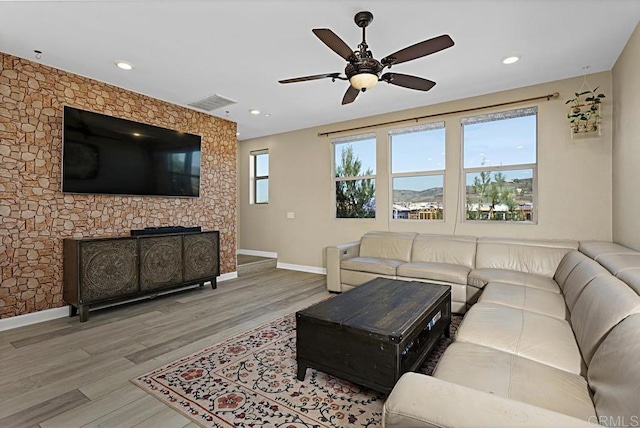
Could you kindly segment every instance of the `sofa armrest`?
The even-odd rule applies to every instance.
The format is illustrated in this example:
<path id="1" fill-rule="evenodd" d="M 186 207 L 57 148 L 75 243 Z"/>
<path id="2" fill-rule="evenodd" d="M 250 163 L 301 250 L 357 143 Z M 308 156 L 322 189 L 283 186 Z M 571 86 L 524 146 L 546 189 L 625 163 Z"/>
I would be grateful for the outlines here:
<path id="1" fill-rule="evenodd" d="M 328 291 L 340 292 L 342 291 L 341 287 L 340 270 L 340 262 L 345 258 L 357 257 L 359 255 L 360 245 L 360 241 L 333 246 L 326 247 L 327 287 Z"/>
<path id="2" fill-rule="evenodd" d="M 466 387 L 429 376 L 413 373 L 405 373 L 398 382 L 384 404 L 383 413 L 383 426 L 389 428 L 395 427 L 408 428 L 441 427 L 502 427 L 506 428 L 521 427 L 597 427 L 597 420 L 594 415 L 593 421 L 583 420 L 542 408 Z"/>

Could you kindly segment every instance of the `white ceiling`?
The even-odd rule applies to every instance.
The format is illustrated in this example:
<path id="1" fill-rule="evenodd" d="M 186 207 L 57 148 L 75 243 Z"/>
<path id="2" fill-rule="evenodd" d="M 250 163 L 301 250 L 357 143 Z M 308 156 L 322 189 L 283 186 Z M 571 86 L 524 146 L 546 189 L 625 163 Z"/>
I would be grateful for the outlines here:
<path id="1" fill-rule="evenodd" d="M 34 49 L 42 50 L 42 63 L 182 105 L 217 93 L 239 102 L 212 114 L 238 122 L 240 140 L 478 95 L 580 75 L 586 65 L 592 73 L 611 69 L 640 19 L 640 0 L 454 0 L 320 1 L 286 0 L 166 1 L 140 0 L 136 1 L 0 1 L 0 51 L 34 60 Z M 344 107 L 340 103 L 349 83 L 330 79 L 285 85 L 276 83 L 282 79 L 344 70 L 345 62 L 311 33 L 312 28 L 330 28 L 354 49 L 360 41 L 360 30 L 352 20 L 359 10 L 371 10 L 375 19 L 367 30 L 367 41 L 375 57 L 379 59 L 408 45 L 443 34 L 449 34 L 457 44 L 450 49 L 395 67 L 393 71 L 421 76 L 438 82 L 430 92 L 415 91 L 382 83 Z M 114 66 L 116 59 L 133 62 L 135 69 L 127 73 Z M 515 65 L 502 65 L 501 59 L 510 54 L 523 56 Z M 271 116 L 249 114 L 254 107 Z"/>

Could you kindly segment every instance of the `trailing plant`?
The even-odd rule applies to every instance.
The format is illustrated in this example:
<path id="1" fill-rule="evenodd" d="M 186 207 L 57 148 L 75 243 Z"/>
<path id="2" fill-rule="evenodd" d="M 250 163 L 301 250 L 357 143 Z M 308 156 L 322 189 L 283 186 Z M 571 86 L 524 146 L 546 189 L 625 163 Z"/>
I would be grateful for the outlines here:
<path id="1" fill-rule="evenodd" d="M 597 131 L 601 120 L 600 109 L 600 105 L 605 97 L 604 93 L 597 93 L 599 86 L 594 89 L 575 93 L 575 98 L 566 101 L 565 104 L 570 105 L 571 108 L 567 116 L 570 122 L 573 133 L 586 132 L 590 132 Z"/>

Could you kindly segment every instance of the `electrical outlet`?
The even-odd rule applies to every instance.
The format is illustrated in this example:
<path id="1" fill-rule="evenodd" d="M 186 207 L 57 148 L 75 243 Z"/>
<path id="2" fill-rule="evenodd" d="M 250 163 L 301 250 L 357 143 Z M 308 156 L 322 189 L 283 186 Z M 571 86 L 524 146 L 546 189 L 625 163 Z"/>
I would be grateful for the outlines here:
<path id="1" fill-rule="evenodd" d="M 295 219 L 295 212 L 287 212 L 286 218 L 289 219 Z"/>

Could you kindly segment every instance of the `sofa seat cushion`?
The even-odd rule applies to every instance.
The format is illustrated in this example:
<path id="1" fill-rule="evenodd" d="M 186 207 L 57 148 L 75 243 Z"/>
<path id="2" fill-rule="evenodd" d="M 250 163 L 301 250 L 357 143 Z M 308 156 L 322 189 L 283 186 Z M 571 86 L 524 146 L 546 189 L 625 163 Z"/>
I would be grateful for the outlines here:
<path id="1" fill-rule="evenodd" d="M 375 273 L 362 272 L 340 269 L 341 283 L 341 291 L 345 291 L 349 290 L 344 286 L 351 286 L 351 288 L 358 286 L 375 279 L 380 277 L 392 279 L 396 278 L 395 276 L 387 275 L 383 275 Z"/>
<path id="2" fill-rule="evenodd" d="M 404 262 L 399 260 L 371 257 L 353 257 L 355 258 L 344 259 L 341 263 L 341 269 L 385 275 L 396 276 L 396 268 Z"/>
<path id="3" fill-rule="evenodd" d="M 456 334 L 456 339 L 463 342 L 473 343 L 507 352 L 579 375 L 583 373 L 583 361 L 570 324 L 564 320 L 536 313 L 492 303 L 478 303 L 469 310 Z"/>
<path id="4" fill-rule="evenodd" d="M 488 282 L 497 282 L 523 285 L 557 293 L 560 293 L 560 289 L 557 283 L 551 278 L 541 275 L 523 272 L 500 269 L 489 268 L 473 269 L 468 276 L 468 284 L 482 289 Z"/>
<path id="5" fill-rule="evenodd" d="M 434 373 L 434 377 L 478 390 L 537 406 L 585 420 L 596 415 L 586 379 L 578 375 L 508 353 L 475 344 L 460 342 L 455 342 L 447 348 Z"/>
<path id="6" fill-rule="evenodd" d="M 553 317 L 564 320 L 568 315 L 565 302 L 562 295 L 557 293 L 521 285 L 492 282 L 485 286 L 482 294 L 479 299 L 479 302 L 488 303 L 494 303 L 525 310 Z"/>
<path id="7" fill-rule="evenodd" d="M 463 266 L 445 263 L 425 262 L 414 262 L 402 264 L 397 268 L 397 275 L 400 276 L 414 278 L 427 279 L 467 285 L 467 277 L 471 269 L 467 267 Z"/>

